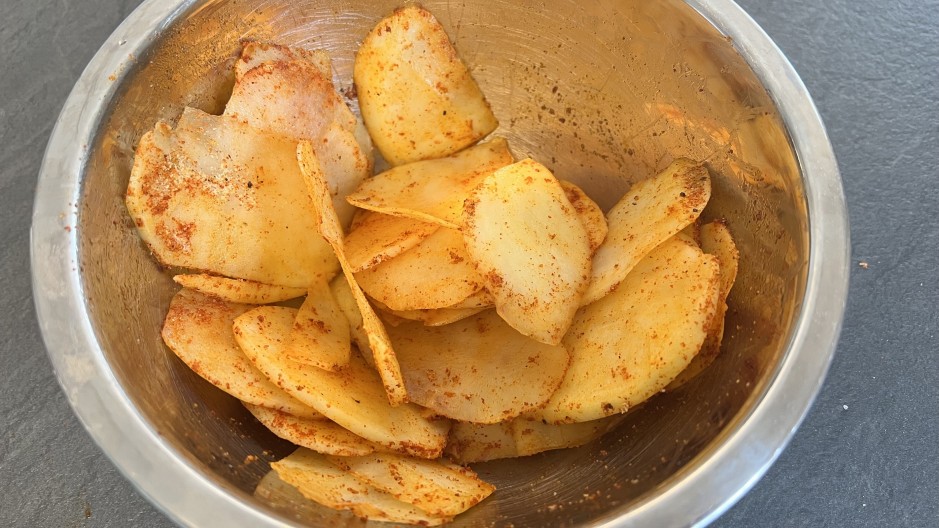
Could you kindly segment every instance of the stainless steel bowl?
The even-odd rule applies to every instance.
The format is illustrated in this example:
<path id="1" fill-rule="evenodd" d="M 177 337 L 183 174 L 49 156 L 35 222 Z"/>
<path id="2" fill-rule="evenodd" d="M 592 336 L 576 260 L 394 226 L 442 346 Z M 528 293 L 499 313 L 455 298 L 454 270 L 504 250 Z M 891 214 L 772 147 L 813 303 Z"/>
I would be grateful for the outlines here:
<path id="1" fill-rule="evenodd" d="M 788 62 L 758 26 L 731 0 L 465 1 L 428 0 L 487 94 L 517 155 L 532 154 L 609 206 L 634 182 L 648 176 L 678 155 L 708 160 L 716 184 L 708 214 L 727 218 L 742 250 L 741 274 L 731 296 L 724 354 L 701 376 L 678 391 L 657 396 L 612 433 L 585 447 L 516 460 L 479 465 L 477 469 L 501 488 L 493 497 L 458 520 L 457 525 L 544 525 L 675 526 L 707 523 L 729 507 L 765 473 L 805 415 L 827 371 L 842 319 L 848 276 L 848 232 L 843 193 L 831 146 L 807 92 Z M 69 401 L 92 437 L 139 490 L 180 524 L 207 526 L 270 526 L 296 523 L 355 524 L 347 515 L 251 495 L 269 460 L 289 452 L 289 447 L 257 426 L 241 407 L 190 372 L 162 344 L 158 331 L 174 286 L 142 247 L 122 203 L 134 146 L 158 118 L 174 119 L 186 105 L 220 111 L 231 85 L 230 65 L 242 38 L 257 38 L 328 49 L 341 81 L 348 84 L 356 42 L 398 1 L 298 0 L 147 0 L 118 28 L 93 59 L 71 93 L 49 142 L 39 181 L 32 227 L 32 271 L 37 310 L 48 351 Z"/>

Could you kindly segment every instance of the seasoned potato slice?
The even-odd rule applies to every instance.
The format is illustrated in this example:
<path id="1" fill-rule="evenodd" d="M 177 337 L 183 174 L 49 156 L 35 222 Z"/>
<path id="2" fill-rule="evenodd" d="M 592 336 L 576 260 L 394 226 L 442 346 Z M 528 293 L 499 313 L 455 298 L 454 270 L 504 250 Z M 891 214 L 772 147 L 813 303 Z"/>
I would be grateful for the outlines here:
<path id="1" fill-rule="evenodd" d="M 487 307 L 478 307 L 474 308 L 448 308 L 421 310 L 391 311 L 390 315 L 403 319 L 422 322 L 425 326 L 443 326 L 475 315 L 487 309 Z M 402 324 L 399 320 L 398 324 Z"/>
<path id="2" fill-rule="evenodd" d="M 484 180 L 465 203 L 464 230 L 467 252 L 485 281 L 486 289 L 493 295 L 497 311 L 513 327 L 523 334 L 548 344 L 558 344 L 570 325 L 590 277 L 591 253 L 586 230 L 558 182 L 546 167 L 530 159 L 500 169 Z"/>
<path id="3" fill-rule="evenodd" d="M 483 481 L 470 469 L 441 460 L 432 461 L 388 453 L 374 453 L 369 455 L 348 457 L 329 457 L 330 461 L 372 486 L 435 516 L 456 516 L 486 498 L 495 490 L 494 486 Z"/>
<path id="4" fill-rule="evenodd" d="M 294 397 L 315 409 L 328 418 L 357 435 L 388 448 L 427 458 L 436 458 L 442 450 L 448 425 L 445 421 L 430 421 L 422 416 L 419 408 L 411 404 L 391 405 L 387 400 L 381 381 L 376 373 L 358 358 L 352 357 L 348 365 L 336 372 L 331 372 L 292 361 L 283 354 L 284 345 L 291 331 L 297 310 L 279 306 L 263 306 L 244 313 L 234 321 L 235 338 L 249 359 L 269 378 Z"/>
<path id="5" fill-rule="evenodd" d="M 369 303 L 357 282 L 345 255 L 343 231 L 331 202 L 327 184 L 312 146 L 308 141 L 301 141 L 298 146 L 296 154 L 314 206 L 318 231 L 331 245 L 349 285 L 363 321 L 363 328 L 368 337 L 374 366 L 379 373 L 389 401 L 393 406 L 409 401 L 402 375 L 393 349 L 383 324 Z"/>
<path id="6" fill-rule="evenodd" d="M 603 242 L 607 236 L 608 228 L 606 219 L 601 208 L 591 199 L 584 192 L 581 188 L 570 182 L 563 180 L 558 180 L 568 200 L 574 208 L 586 230 L 590 246 L 591 251 L 595 251 Z"/>
<path id="7" fill-rule="evenodd" d="M 509 326 L 492 309 L 443 327 L 426 327 L 412 321 L 388 330 L 396 348 L 407 388 L 412 401 L 435 411 L 440 415 L 458 420 L 482 423 L 499 422 L 539 408 L 553 394 L 564 375 L 569 359 L 568 353 L 564 347 L 543 344 L 522 335 Z"/>
<path id="8" fill-rule="evenodd" d="M 278 411 L 245 403 L 245 406 L 255 417 L 261 423 L 277 436 L 295 444 L 323 454 L 346 456 L 366 455 L 376 451 L 376 445 L 354 434 L 331 421 L 324 419 L 315 420 L 300 418 Z"/>
<path id="9" fill-rule="evenodd" d="M 318 412 L 285 393 L 254 367 L 236 343 L 232 330 L 233 320 L 254 307 L 250 305 L 230 303 L 183 288 L 172 299 L 162 331 L 162 338 L 169 348 L 188 366 L 197 374 L 218 388 L 244 402 L 279 410 L 305 418 L 323 418 Z"/>
<path id="10" fill-rule="evenodd" d="M 277 472 L 280 479 L 296 487 L 303 496 L 331 508 L 351 510 L 356 515 L 369 520 L 437 526 L 446 522 L 451 518 L 431 515 L 413 505 L 400 501 L 392 496 L 364 482 L 351 473 L 343 470 L 321 454 L 301 448 L 282 460 L 271 464 L 272 469 Z"/>
<path id="11" fill-rule="evenodd" d="M 466 66 L 459 58 L 444 29 L 431 13 L 417 5 L 409 5 L 399 9 L 378 23 L 363 41 L 356 54 L 353 76 L 364 121 L 378 149 L 386 160 L 393 165 L 446 156 L 471 145 L 494 130 L 498 124 L 478 86 Z"/>
<path id="12" fill-rule="evenodd" d="M 415 162 L 385 171 L 363 182 L 346 200 L 358 207 L 392 215 L 405 216 L 458 230 L 462 224 L 464 201 L 482 181 L 496 170 L 514 162 L 506 141 L 501 138 L 495 138 L 490 141 L 474 146 L 447 158 Z"/>
<path id="13" fill-rule="evenodd" d="M 328 285 L 324 282 L 315 285 L 310 288 L 307 296 L 299 310 L 286 344 L 284 352 L 289 359 L 305 364 L 332 371 L 336 370 L 348 364 L 351 352 L 350 329 L 349 321 L 333 296 Z"/>
<path id="14" fill-rule="evenodd" d="M 304 191 L 303 179 L 296 161 L 296 144 L 288 139 L 259 131 L 229 117 L 212 116 L 193 109 L 186 109 L 175 131 L 162 122 L 142 138 L 137 150 L 127 191 L 126 204 L 142 238 L 149 246 L 158 260 L 167 266 L 191 268 L 272 285 L 304 288 L 335 273 L 338 264 L 328 244 L 317 235 L 311 201 Z"/>
<path id="15" fill-rule="evenodd" d="M 597 250 L 594 255 L 590 284 L 583 298 L 583 304 L 588 304 L 608 294 L 622 282 L 630 271 L 646 254 L 696 220 L 709 200 L 711 189 L 708 171 L 703 165 L 686 159 L 678 159 L 657 176 L 634 185 L 606 215 L 609 229 L 606 240 Z"/>
<path id="16" fill-rule="evenodd" d="M 369 296 L 393 310 L 408 310 L 445 308 L 459 303 L 483 288 L 484 281 L 467 255 L 463 235 L 458 231 L 447 228 L 440 228 L 419 244 L 396 257 L 355 275 L 356 281 Z"/>
<path id="17" fill-rule="evenodd" d="M 672 238 L 642 259 L 612 293 L 581 309 L 563 343 L 571 351 L 572 361 L 561 386 L 541 412 L 541 418 L 554 423 L 582 422 L 624 412 L 660 391 L 686 367 L 700 348 L 717 308 L 719 291 L 719 272 L 716 258 L 677 238 Z"/>
<path id="18" fill-rule="evenodd" d="M 173 276 L 173 281 L 186 288 L 230 302 L 250 304 L 266 304 L 279 302 L 302 296 L 307 292 L 304 288 L 295 288 L 266 284 L 240 279 L 234 279 L 204 274 L 185 274 Z"/>
<path id="19" fill-rule="evenodd" d="M 362 212 L 354 223 L 353 228 L 345 238 L 344 243 L 346 257 L 353 272 L 359 272 L 373 267 L 414 247 L 439 229 L 438 225 L 421 221 L 406 217 L 388 215 L 361 209 Z"/>
<path id="20" fill-rule="evenodd" d="M 330 290 L 340 309 L 345 316 L 349 324 L 350 334 L 352 342 L 357 348 L 365 360 L 369 365 L 374 367 L 374 362 L 371 352 L 368 335 L 364 328 L 363 319 L 354 296 L 348 282 L 344 276 L 337 276 L 330 282 Z"/>
<path id="21" fill-rule="evenodd" d="M 511 421 L 492 424 L 481 424 L 465 422 L 455 422 L 451 428 L 445 452 L 450 457 L 455 461 L 462 464 L 467 464 L 520 456 L 516 447 Z"/>
<path id="22" fill-rule="evenodd" d="M 510 422 L 513 436 L 518 456 L 527 456 L 551 450 L 575 447 L 585 444 L 599 437 L 617 425 L 623 419 L 621 414 L 585 422 L 565 424 L 545 424 L 540 420 L 520 417 Z"/>

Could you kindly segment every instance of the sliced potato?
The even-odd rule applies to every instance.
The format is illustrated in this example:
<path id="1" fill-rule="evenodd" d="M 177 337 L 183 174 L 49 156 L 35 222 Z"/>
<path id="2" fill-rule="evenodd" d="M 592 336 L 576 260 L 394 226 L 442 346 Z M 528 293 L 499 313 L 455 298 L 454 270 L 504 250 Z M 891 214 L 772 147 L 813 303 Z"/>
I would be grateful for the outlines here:
<path id="1" fill-rule="evenodd" d="M 335 371 L 348 364 L 351 352 L 350 331 L 349 321 L 333 296 L 327 283 L 318 283 L 310 288 L 307 296 L 299 310 L 286 344 L 284 354 L 290 359 L 303 364 L 315 366 L 326 370 Z"/>
<path id="2" fill-rule="evenodd" d="M 511 422 L 511 429 L 518 456 L 527 456 L 551 450 L 575 447 L 585 444 L 599 437 L 617 425 L 623 419 L 622 414 L 585 422 L 565 424 L 546 424 L 538 419 L 531 419 L 520 417 Z"/>
<path id="3" fill-rule="evenodd" d="M 495 487 L 481 480 L 472 470 L 440 459 L 432 461 L 388 453 L 374 453 L 369 455 L 349 457 L 329 457 L 330 461 L 372 486 L 433 515 L 440 516 L 456 516 L 482 501 L 494 491 Z"/>
<path id="4" fill-rule="evenodd" d="M 236 343 L 231 329 L 235 318 L 252 309 L 251 305 L 231 303 L 187 289 L 182 289 L 172 299 L 162 331 L 162 338 L 169 348 L 198 375 L 216 387 L 242 401 L 282 411 L 305 418 L 322 419 L 320 413 L 290 396 L 279 388 L 255 368 Z"/>
<path id="5" fill-rule="evenodd" d="M 522 335 L 509 326 L 492 309 L 443 327 L 426 327 L 412 321 L 388 330 L 394 342 L 411 400 L 444 416 L 458 420 L 482 423 L 499 422 L 539 408 L 551 397 L 564 375 L 569 359 L 565 347 L 542 344 Z"/>
<path id="6" fill-rule="evenodd" d="M 306 449 L 301 448 L 282 460 L 271 464 L 272 469 L 277 472 L 280 479 L 294 486 L 307 498 L 334 509 L 346 509 L 365 519 L 380 521 L 416 524 L 427 526 L 435 526 L 451 520 L 447 517 L 433 516 L 410 504 L 400 501 L 392 496 L 364 482 L 351 473 L 343 470 L 322 455 Z"/>
<path id="7" fill-rule="evenodd" d="M 572 361 L 561 386 L 540 413 L 540 417 L 551 423 L 583 422 L 625 412 L 660 391 L 690 363 L 703 342 L 719 301 L 719 272 L 716 258 L 677 238 L 671 238 L 641 260 L 612 293 L 581 309 L 564 341 L 572 356 Z"/>
<path id="8" fill-rule="evenodd" d="M 570 182 L 563 180 L 558 180 L 568 200 L 574 208 L 586 230 L 590 246 L 591 251 L 595 251 L 603 242 L 607 236 L 608 228 L 606 219 L 601 208 L 578 186 Z"/>
<path id="9" fill-rule="evenodd" d="M 391 449 L 426 458 L 434 458 L 440 455 L 448 427 L 446 421 L 432 421 L 424 418 L 417 406 L 411 404 L 391 405 L 387 399 L 382 383 L 375 371 L 354 356 L 342 370 L 334 372 L 300 364 L 284 356 L 283 351 L 284 345 L 292 329 L 297 310 L 279 306 L 265 306 L 250 310 L 234 320 L 235 339 L 255 366 L 287 392 L 302 402 L 312 407 L 337 424 L 366 439 Z"/>
<path id="10" fill-rule="evenodd" d="M 126 204 L 142 238 L 149 246 L 158 260 L 168 267 L 183 267 L 274 285 L 305 288 L 318 280 L 329 279 L 337 269 L 337 262 L 327 243 L 317 236 L 312 207 L 296 159 L 296 144 L 287 139 L 257 130 L 229 117 L 212 116 L 193 109 L 186 109 L 175 131 L 161 122 L 140 141 L 127 191 Z"/>
<path id="11" fill-rule="evenodd" d="M 369 303 L 357 282 L 345 255 L 343 231 L 331 202 L 327 184 L 312 146 L 308 141 L 301 141 L 297 148 L 296 154 L 314 206 L 318 230 L 332 247 L 347 280 L 363 321 L 363 328 L 368 336 L 370 348 L 375 368 L 379 373 L 390 403 L 396 405 L 409 401 L 403 378 L 393 349 L 383 324 Z"/>
<path id="12" fill-rule="evenodd" d="M 303 296 L 307 291 L 303 288 L 295 288 L 265 284 L 241 279 L 235 279 L 205 274 L 183 274 L 172 277 L 175 282 L 186 288 L 230 302 L 250 304 L 266 304 L 279 302 Z"/>
<path id="13" fill-rule="evenodd" d="M 710 198 L 711 189 L 708 171 L 703 165 L 686 159 L 677 159 L 670 166 L 653 178 L 640 182 L 633 186 L 607 214 L 609 231 L 606 240 L 597 250 L 594 255 L 590 284 L 583 298 L 583 304 L 589 304 L 610 293 L 622 282 L 630 271 L 646 254 L 696 220 Z"/>
<path id="14" fill-rule="evenodd" d="M 357 348 L 365 360 L 367 364 L 374 367 L 374 362 L 370 348 L 368 335 L 364 328 L 362 316 L 348 282 L 344 276 L 337 276 L 330 282 L 330 290 L 340 309 L 345 316 L 349 324 L 350 334 L 352 342 Z"/>
<path id="15" fill-rule="evenodd" d="M 323 454 L 346 456 L 368 455 L 376 450 L 376 445 L 354 434 L 331 421 L 324 419 L 313 420 L 296 417 L 283 412 L 249 404 L 244 404 L 256 419 L 277 436 L 295 444 Z"/>
<path id="16" fill-rule="evenodd" d="M 465 422 L 457 422 L 453 424 L 445 451 L 448 456 L 458 463 L 466 464 L 520 456 L 516 447 L 510 420 L 493 424 L 481 424 Z"/>
<path id="17" fill-rule="evenodd" d="M 448 228 L 441 228 L 409 250 L 376 266 L 355 274 L 356 281 L 369 296 L 393 310 L 408 310 L 445 308 L 461 302 L 483 288 L 484 280 L 468 257 L 462 233 Z"/>
<path id="18" fill-rule="evenodd" d="M 428 326 L 444 326 L 477 314 L 487 309 L 487 307 L 478 307 L 474 308 L 447 308 L 423 310 L 392 311 L 390 315 L 412 321 L 419 321 Z"/>
<path id="19" fill-rule="evenodd" d="M 485 281 L 486 289 L 493 295 L 497 311 L 513 327 L 523 334 L 548 344 L 558 344 L 570 325 L 590 277 L 591 253 L 586 230 L 557 180 L 546 167 L 530 159 L 500 169 L 484 180 L 465 203 L 464 234 L 467 252 Z"/>
<path id="20" fill-rule="evenodd" d="M 393 165 L 446 156 L 471 145 L 494 130 L 498 123 L 478 86 L 466 66 L 459 58 L 444 29 L 432 14 L 418 5 L 409 5 L 398 9 L 391 15 L 380 21 L 365 38 L 356 54 L 353 76 L 364 121 L 378 149 L 386 160 Z"/>
<path id="21" fill-rule="evenodd" d="M 404 216 L 454 229 L 461 228 L 464 203 L 474 189 L 488 176 L 498 169 L 514 162 L 505 139 L 495 138 L 490 141 L 469 148 L 450 157 L 411 163 L 385 171 L 363 182 L 346 200 L 358 207 L 392 215 Z"/>
<path id="22" fill-rule="evenodd" d="M 354 222 L 354 226 L 344 240 L 345 253 L 352 271 L 358 272 L 371 268 L 412 248 L 433 234 L 439 227 L 438 225 L 421 221 L 406 217 L 388 215 L 366 210 L 358 210 L 362 212 Z"/>

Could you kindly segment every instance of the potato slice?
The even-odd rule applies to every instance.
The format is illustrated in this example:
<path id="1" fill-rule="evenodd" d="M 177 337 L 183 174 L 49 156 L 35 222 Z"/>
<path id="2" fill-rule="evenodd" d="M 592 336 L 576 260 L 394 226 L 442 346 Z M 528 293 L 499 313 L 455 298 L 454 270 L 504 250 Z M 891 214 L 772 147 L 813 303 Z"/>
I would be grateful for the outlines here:
<path id="1" fill-rule="evenodd" d="M 465 203 L 464 234 L 468 254 L 485 280 L 486 289 L 493 295 L 497 311 L 513 327 L 523 334 L 548 344 L 558 344 L 570 325 L 590 277 L 591 253 L 586 230 L 558 182 L 546 167 L 530 159 L 497 170 L 480 185 Z"/>
<path id="2" fill-rule="evenodd" d="M 356 53 L 353 76 L 364 121 L 378 149 L 386 160 L 393 165 L 446 156 L 471 145 L 494 130 L 498 123 L 483 95 L 466 66 L 459 58 L 444 29 L 432 14 L 418 5 L 409 5 L 398 9 L 391 15 L 380 21 L 366 37 Z"/>
<path id="3" fill-rule="evenodd" d="M 363 328 L 368 336 L 370 348 L 375 368 L 379 373 L 390 403 L 396 405 L 409 401 L 403 378 L 389 338 L 383 324 L 369 303 L 357 282 L 345 255 L 343 231 L 332 205 L 327 184 L 312 146 L 308 141 L 301 141 L 297 148 L 296 154 L 314 206 L 317 226 L 320 233 L 332 247 L 347 280 L 363 321 Z"/>
<path id="4" fill-rule="evenodd" d="M 538 419 L 531 419 L 520 417 L 510 422 L 513 436 L 518 456 L 527 456 L 551 450 L 570 448 L 583 445 L 601 436 L 621 422 L 623 415 L 615 415 L 608 417 L 585 422 L 565 424 L 546 424 Z"/>
<path id="5" fill-rule="evenodd" d="M 490 310 L 443 327 L 425 327 L 413 321 L 388 329 L 396 348 L 411 400 L 444 416 L 458 420 L 482 423 L 493 423 L 509 419 L 542 406 L 554 392 L 564 376 L 570 358 L 564 347 L 543 344 L 522 335 L 509 326 L 494 311 Z"/>
<path id="6" fill-rule="evenodd" d="M 477 314 L 489 308 L 487 307 L 478 307 L 474 308 L 447 308 L 424 310 L 391 311 L 390 315 L 411 321 L 417 321 L 421 322 L 426 326 L 442 326 L 453 323 Z"/>
<path id="7" fill-rule="evenodd" d="M 514 162 L 505 139 L 495 138 L 490 141 L 469 148 L 450 157 L 411 163 L 385 171 L 363 182 L 346 200 L 358 207 L 397 216 L 404 216 L 458 230 L 462 224 L 464 201 L 482 181 L 496 170 Z"/>
<path id="8" fill-rule="evenodd" d="M 591 251 L 595 251 L 603 242 L 607 236 L 608 228 L 606 219 L 601 208 L 578 186 L 570 182 L 563 180 L 558 180 L 568 200 L 574 208 L 577 214 L 585 228 L 587 233 Z"/>
<path id="9" fill-rule="evenodd" d="M 510 420 L 493 424 L 481 424 L 465 422 L 455 422 L 451 428 L 445 452 L 450 457 L 455 461 L 462 464 L 466 464 L 520 456 L 516 447 Z"/>
<path id="10" fill-rule="evenodd" d="M 495 487 L 483 481 L 471 470 L 441 459 L 432 461 L 388 453 L 374 453 L 369 455 L 348 457 L 329 457 L 330 461 L 372 486 L 391 495 L 397 499 L 415 506 L 432 515 L 445 517 L 456 516 L 482 501 L 494 491 Z"/>
<path id="11" fill-rule="evenodd" d="M 231 303 L 187 289 L 181 289 L 172 299 L 162 331 L 162 338 L 169 348 L 198 375 L 216 387 L 242 401 L 286 412 L 303 418 L 322 419 L 320 413 L 290 396 L 279 388 L 255 368 L 236 343 L 231 329 L 235 318 L 252 309 L 251 305 Z"/>
<path id="12" fill-rule="evenodd" d="M 358 358 L 352 357 L 348 365 L 339 371 L 333 372 L 296 363 L 283 355 L 284 345 L 291 331 L 297 310 L 279 306 L 263 306 L 245 313 L 236 319 L 233 327 L 236 340 L 256 367 L 288 393 L 346 429 L 366 439 L 390 449 L 427 458 L 437 458 L 442 450 L 448 425 L 445 421 L 433 421 L 425 419 L 417 406 L 411 404 L 391 405 L 387 399 L 379 376 Z"/>
<path id="13" fill-rule="evenodd" d="M 294 486 L 307 498 L 334 509 L 346 509 L 363 518 L 371 520 L 436 526 L 449 521 L 448 517 L 433 516 L 410 504 L 400 501 L 392 496 L 364 482 L 351 473 L 341 469 L 324 456 L 309 450 L 301 448 L 282 460 L 271 464 L 272 469 L 277 472 L 280 479 Z"/>
<path id="14" fill-rule="evenodd" d="M 670 166 L 653 178 L 640 182 L 633 186 L 607 214 L 609 231 L 606 240 L 597 250 L 594 255 L 590 284 L 583 298 L 583 304 L 589 304 L 610 293 L 622 282 L 630 271 L 646 254 L 696 220 L 710 198 L 711 189 L 708 171 L 703 165 L 686 159 L 677 159 Z"/>
<path id="15" fill-rule="evenodd" d="M 393 310 L 408 310 L 445 308 L 461 302 L 483 288 L 484 280 L 468 257 L 462 234 L 458 231 L 446 228 L 440 228 L 426 239 L 407 251 L 372 268 L 355 274 L 356 281 L 369 296 Z"/>
<path id="16" fill-rule="evenodd" d="M 185 110 L 176 131 L 161 123 L 143 137 L 137 150 L 127 191 L 126 204 L 142 238 L 160 262 L 169 267 L 191 268 L 272 285 L 305 288 L 316 281 L 331 277 L 337 269 L 337 263 L 327 243 L 317 236 L 312 207 L 296 159 L 295 142 L 259 131 L 228 117 L 212 116 L 193 109 Z"/>
<path id="17" fill-rule="evenodd" d="M 174 281 L 184 287 L 229 302 L 251 304 L 266 304 L 279 302 L 303 296 L 307 291 L 303 288 L 295 288 L 265 284 L 241 279 L 235 279 L 205 274 L 183 274 L 172 277 Z"/>
<path id="18" fill-rule="evenodd" d="M 278 411 L 245 403 L 245 406 L 255 418 L 277 436 L 295 444 L 323 454 L 346 456 L 354 456 L 370 454 L 376 450 L 376 445 L 354 434 L 331 421 L 324 419 L 315 420 L 300 418 Z"/>
<path id="19" fill-rule="evenodd" d="M 719 290 L 719 272 L 716 258 L 677 238 L 671 238 L 643 259 L 612 293 L 581 309 L 563 343 L 571 351 L 572 361 L 561 386 L 540 413 L 540 417 L 551 423 L 583 422 L 625 412 L 660 391 L 688 365 L 703 343 L 709 324 L 717 310 Z"/>
<path id="20" fill-rule="evenodd" d="M 333 296 L 327 283 L 320 283 L 310 288 L 307 296 L 299 310 L 286 344 L 284 354 L 290 359 L 303 364 L 315 366 L 326 370 L 335 371 L 348 364 L 351 352 L 350 331 L 349 321 Z"/>
<path id="21" fill-rule="evenodd" d="M 348 282 L 344 276 L 337 276 L 330 282 L 330 290 L 340 309 L 345 316 L 349 324 L 350 334 L 352 342 L 357 348 L 362 355 L 368 365 L 374 367 L 374 361 L 370 348 L 368 335 L 364 328 L 362 316 Z"/>
<path id="22" fill-rule="evenodd" d="M 344 240 L 345 253 L 352 271 L 358 272 L 371 268 L 412 248 L 440 229 L 438 225 L 421 221 L 406 217 L 394 216 L 361 209 L 362 213 L 354 222 L 354 226 Z"/>

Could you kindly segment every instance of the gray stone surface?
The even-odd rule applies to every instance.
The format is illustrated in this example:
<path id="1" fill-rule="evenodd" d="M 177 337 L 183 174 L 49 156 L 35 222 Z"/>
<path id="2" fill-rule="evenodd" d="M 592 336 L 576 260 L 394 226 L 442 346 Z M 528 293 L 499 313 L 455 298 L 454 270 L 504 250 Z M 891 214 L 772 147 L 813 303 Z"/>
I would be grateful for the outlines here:
<path id="1" fill-rule="evenodd" d="M 939 202 L 939 3 L 933 0 L 740 1 L 762 25 L 794 63 L 812 93 L 827 124 L 840 161 L 852 221 L 853 261 L 869 265 L 855 268 L 843 334 L 830 375 L 814 407 L 788 449 L 755 488 L 715 524 L 721 526 L 939 526 Z M 170 522 L 135 492 L 85 434 L 60 391 L 38 334 L 29 285 L 28 232 L 35 181 L 46 141 L 65 97 L 92 54 L 136 4 L 136 0 L 30 1 L 0 0 L 0 227 L 0 432 L 0 526 L 100 527 L 171 526 Z"/>

